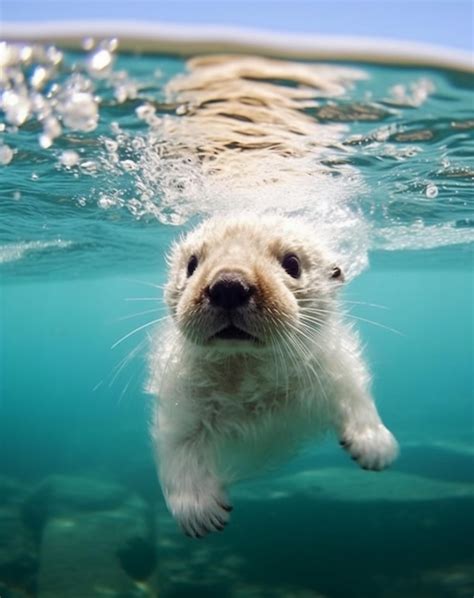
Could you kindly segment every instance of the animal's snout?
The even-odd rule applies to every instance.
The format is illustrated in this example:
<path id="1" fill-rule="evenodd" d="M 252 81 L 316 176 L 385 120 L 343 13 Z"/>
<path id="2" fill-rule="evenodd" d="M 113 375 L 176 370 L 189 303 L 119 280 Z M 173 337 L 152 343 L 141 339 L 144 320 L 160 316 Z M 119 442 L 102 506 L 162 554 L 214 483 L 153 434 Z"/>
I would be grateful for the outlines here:
<path id="1" fill-rule="evenodd" d="M 254 287 L 251 285 L 239 274 L 231 272 L 225 272 L 220 274 L 218 278 L 207 288 L 207 294 L 213 306 L 228 309 L 233 309 L 244 306 L 249 300 L 254 291 Z"/>

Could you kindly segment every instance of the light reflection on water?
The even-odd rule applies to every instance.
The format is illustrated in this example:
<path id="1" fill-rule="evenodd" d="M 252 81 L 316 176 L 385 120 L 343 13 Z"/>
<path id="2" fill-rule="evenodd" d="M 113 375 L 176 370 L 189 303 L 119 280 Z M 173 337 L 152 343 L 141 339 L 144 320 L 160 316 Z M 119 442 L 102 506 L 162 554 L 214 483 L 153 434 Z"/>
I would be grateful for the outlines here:
<path id="1" fill-rule="evenodd" d="M 170 234 L 167 224 L 180 225 L 200 215 L 230 208 L 277 209 L 291 213 L 302 212 L 339 239 L 338 251 L 347 254 L 354 274 L 364 267 L 367 250 L 428 248 L 471 242 L 474 238 L 472 223 L 472 163 L 474 118 L 470 93 L 471 75 L 440 70 L 362 65 L 307 66 L 271 66 L 269 75 L 262 66 L 249 87 L 261 102 L 264 97 L 284 106 L 287 129 L 304 128 L 298 135 L 277 130 L 274 148 L 263 152 L 232 147 L 232 139 L 216 151 L 228 172 L 213 176 L 214 165 L 199 158 L 199 142 L 210 143 L 212 119 L 199 131 L 193 113 L 218 100 L 223 88 L 202 90 L 198 101 L 186 87 L 185 62 L 181 59 L 149 55 L 141 57 L 117 54 L 117 40 L 107 40 L 82 53 L 63 52 L 54 47 L 2 44 L 0 48 L 2 98 L 0 156 L 3 163 L 1 196 L 3 263 L 11 263 L 12 244 L 29 243 L 15 267 L 17 274 L 31 272 L 52 260 L 54 246 L 78 264 L 82 258 L 88 267 L 106 267 L 121 259 L 147 265 L 150 247 L 161 236 Z M 279 156 L 282 139 L 293 155 Z M 238 85 L 249 84 L 236 66 Z M 249 134 L 240 126 L 233 135 Z M 192 70 L 188 88 L 197 76 Z M 138 229 L 144 243 L 136 243 Z"/>

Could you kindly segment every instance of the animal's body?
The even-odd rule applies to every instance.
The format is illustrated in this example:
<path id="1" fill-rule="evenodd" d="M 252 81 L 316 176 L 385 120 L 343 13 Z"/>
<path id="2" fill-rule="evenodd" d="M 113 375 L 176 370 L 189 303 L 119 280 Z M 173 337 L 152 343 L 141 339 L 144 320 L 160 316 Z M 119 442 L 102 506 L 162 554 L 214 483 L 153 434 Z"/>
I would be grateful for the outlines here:
<path id="1" fill-rule="evenodd" d="M 362 355 L 358 336 L 344 320 L 337 297 L 344 276 L 335 259 L 318 240 L 313 229 L 300 220 L 275 216 L 242 215 L 208 220 L 173 247 L 170 259 L 170 272 L 164 295 L 171 313 L 167 329 L 157 336 L 151 355 L 150 388 L 157 396 L 153 432 L 162 488 L 170 511 L 187 534 L 198 537 L 223 528 L 231 510 L 225 488 L 235 479 L 273 460 L 284 457 L 306 440 L 328 430 L 335 431 L 341 444 L 364 469 L 381 470 L 392 462 L 398 451 L 396 440 L 381 421 L 370 393 L 370 376 Z"/>

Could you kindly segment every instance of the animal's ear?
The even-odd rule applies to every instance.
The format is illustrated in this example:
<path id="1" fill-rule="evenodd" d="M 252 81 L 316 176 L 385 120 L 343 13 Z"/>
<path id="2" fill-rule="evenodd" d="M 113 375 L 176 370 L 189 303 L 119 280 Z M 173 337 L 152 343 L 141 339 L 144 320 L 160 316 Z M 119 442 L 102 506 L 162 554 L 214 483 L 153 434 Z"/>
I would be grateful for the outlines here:
<path id="1" fill-rule="evenodd" d="M 330 270 L 330 278 L 338 281 L 341 282 L 341 283 L 345 281 L 345 278 L 343 273 L 340 267 L 333 265 Z"/>

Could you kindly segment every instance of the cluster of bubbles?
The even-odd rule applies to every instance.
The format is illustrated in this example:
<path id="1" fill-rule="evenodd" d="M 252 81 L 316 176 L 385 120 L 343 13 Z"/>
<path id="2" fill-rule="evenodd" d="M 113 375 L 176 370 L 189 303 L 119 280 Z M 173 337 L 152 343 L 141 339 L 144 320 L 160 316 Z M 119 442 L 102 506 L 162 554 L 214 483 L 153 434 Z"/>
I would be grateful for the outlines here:
<path id="1" fill-rule="evenodd" d="M 97 202 L 100 208 L 108 210 L 125 208 L 135 219 L 152 218 L 164 224 L 181 225 L 194 215 L 206 213 L 206 196 L 204 190 L 204 181 L 198 159 L 184 148 L 175 153 L 164 155 L 162 150 L 167 134 L 165 130 L 168 116 L 159 116 L 153 104 L 145 102 L 135 109 L 135 117 L 141 124 L 140 131 L 128 131 L 117 122 L 110 124 L 110 135 L 101 137 L 102 150 L 100 156 L 89 173 L 81 165 L 81 172 L 95 176 L 94 168 L 109 174 L 116 185 L 108 185 L 107 190 L 100 192 Z"/>
<path id="2" fill-rule="evenodd" d="M 193 217 L 239 208 L 258 209 L 263 207 L 307 214 L 317 223 L 319 232 L 326 223 L 330 236 L 338 240 L 338 250 L 350 258 L 349 270 L 356 273 L 364 267 L 369 246 L 388 248 L 417 247 L 434 237 L 420 220 L 412 234 L 399 227 L 394 229 L 391 216 L 382 215 L 383 222 L 390 221 L 390 226 L 373 229 L 373 220 L 352 201 L 367 191 L 359 171 L 351 165 L 349 154 L 362 147 L 364 159 L 409 162 L 423 151 L 420 143 L 432 140 L 434 133 L 428 128 L 406 131 L 393 124 L 384 124 L 369 132 L 349 133 L 349 128 L 341 127 L 343 152 L 329 152 L 324 158 L 326 173 L 319 172 L 319 162 L 311 153 L 301 158 L 287 158 L 280 163 L 259 161 L 254 171 L 265 184 L 261 185 L 246 172 L 241 185 L 230 177 L 204 177 L 197 153 L 173 139 L 175 125 L 192 107 L 185 102 L 163 105 L 146 86 L 140 84 L 126 71 L 117 68 L 117 39 L 96 42 L 89 37 L 83 41 L 84 54 L 78 59 L 52 46 L 0 42 L 0 165 L 7 165 L 14 161 L 21 144 L 4 140 L 23 130 L 34 135 L 40 148 L 53 157 L 57 169 L 76 177 L 91 177 L 91 190 L 73 199 L 83 206 L 94 204 L 113 218 L 116 209 L 136 219 L 154 219 L 166 224 L 181 225 Z M 434 91 L 434 85 L 429 79 L 421 78 L 410 83 L 398 84 L 390 88 L 381 112 L 360 103 L 353 114 L 355 105 L 333 101 L 315 104 L 316 118 L 324 124 L 354 120 L 381 121 L 392 110 L 420 107 Z M 426 177 L 414 190 L 427 203 L 436 203 L 444 189 Z M 442 232 L 447 244 L 466 240 L 472 229 L 461 230 L 448 222 Z M 411 180 L 393 178 L 389 192 L 412 194 Z M 472 175 L 447 164 L 442 176 L 465 178 Z M 121 106 L 116 123 L 105 111 L 112 104 Z M 451 128 L 462 131 L 473 126 L 471 121 L 454 121 Z M 271 183 L 276 171 L 279 175 L 277 183 Z M 436 244 L 442 244 L 441 235 L 436 235 Z M 20 199 L 20 191 L 14 191 L 14 199 Z M 350 246 L 341 248 L 341 239 Z M 38 180 L 37 174 L 32 172 L 31 179 Z M 100 185 L 93 180 L 101 176 Z"/>
<path id="3" fill-rule="evenodd" d="M 98 127 L 101 97 L 96 91 L 97 83 L 104 79 L 112 87 L 116 101 L 120 103 L 137 96 L 137 87 L 124 71 L 112 71 L 118 44 L 116 39 L 102 41 L 96 47 L 92 39 L 85 39 L 84 46 L 89 52 L 84 63 L 68 66 L 63 52 L 53 46 L 16 44 L 7 42 L 0 42 L 0 109 L 3 113 L 4 122 L 0 123 L 0 133 L 4 131 L 14 132 L 20 127 L 33 120 L 40 124 L 41 130 L 38 136 L 38 142 L 42 149 L 50 148 L 64 130 L 84 132 L 94 131 Z M 14 150 L 2 142 L 0 148 L 0 164 L 7 164 L 14 158 Z M 70 165 L 75 161 L 70 152 L 61 159 L 65 164 Z"/>

